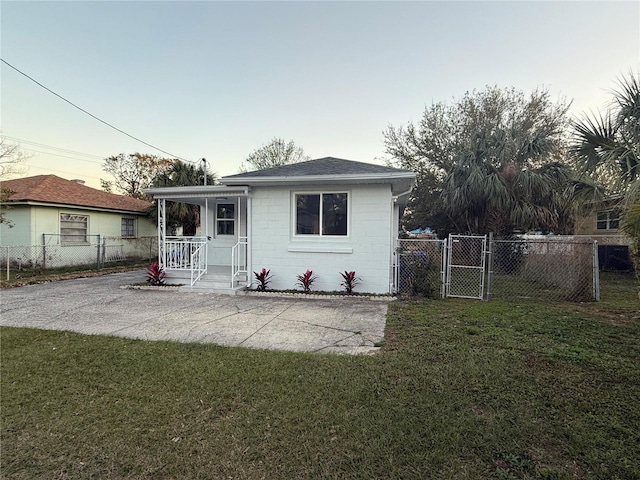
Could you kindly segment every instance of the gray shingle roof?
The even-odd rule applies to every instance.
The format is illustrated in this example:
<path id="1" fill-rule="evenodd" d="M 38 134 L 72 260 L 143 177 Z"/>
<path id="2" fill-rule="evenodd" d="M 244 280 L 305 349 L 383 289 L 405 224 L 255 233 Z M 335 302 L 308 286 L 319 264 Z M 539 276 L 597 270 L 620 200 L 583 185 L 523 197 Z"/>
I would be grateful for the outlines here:
<path id="1" fill-rule="evenodd" d="M 227 176 L 222 179 L 223 183 L 225 179 L 234 179 L 264 177 L 297 177 L 312 176 L 335 175 L 355 175 L 413 173 L 411 171 L 367 163 L 331 157 L 327 157 L 308 161 L 249 172 Z"/>

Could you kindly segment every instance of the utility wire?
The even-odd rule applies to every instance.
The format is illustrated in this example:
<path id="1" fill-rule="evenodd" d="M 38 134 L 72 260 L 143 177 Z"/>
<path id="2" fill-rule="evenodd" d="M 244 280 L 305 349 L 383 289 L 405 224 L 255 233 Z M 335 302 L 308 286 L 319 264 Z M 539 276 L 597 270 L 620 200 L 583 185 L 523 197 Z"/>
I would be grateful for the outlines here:
<path id="1" fill-rule="evenodd" d="M 33 145 L 38 147 L 56 151 L 60 152 L 88 157 L 92 157 L 98 160 L 98 164 L 105 158 L 98 155 L 66 149 L 45 144 L 35 142 L 19 138 L 6 135 L 0 135 L 4 138 L 23 144 Z M 52 155 L 60 155 L 57 153 L 39 152 L 42 153 L 46 153 Z"/>
<path id="2" fill-rule="evenodd" d="M 188 160 L 161 149 L 134 136 L 99 118 L 53 91 L 30 76 L 1 58 L 0 61 L 20 74 L 24 76 L 41 87 L 84 113 L 115 130 L 137 141 L 172 157 L 188 162 Z"/>

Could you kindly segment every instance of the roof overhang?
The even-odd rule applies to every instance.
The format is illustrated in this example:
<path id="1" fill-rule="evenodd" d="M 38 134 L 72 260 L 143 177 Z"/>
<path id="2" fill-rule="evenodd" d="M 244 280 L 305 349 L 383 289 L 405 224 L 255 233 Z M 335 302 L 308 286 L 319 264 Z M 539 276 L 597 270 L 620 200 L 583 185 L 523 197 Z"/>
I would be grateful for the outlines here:
<path id="1" fill-rule="evenodd" d="M 28 200 L 20 200 L 14 201 L 10 200 L 10 201 L 0 203 L 4 207 L 12 208 L 20 206 L 26 206 L 31 207 L 35 206 L 42 207 L 48 207 L 71 210 L 86 210 L 112 213 L 136 215 L 147 215 L 147 210 L 135 210 L 120 208 L 113 208 L 79 205 L 68 203 L 57 203 Z"/>
<path id="2" fill-rule="evenodd" d="M 321 186 L 331 185 L 360 184 L 392 184 L 392 195 L 398 195 L 411 189 L 415 182 L 416 174 L 412 172 L 399 172 L 397 173 L 361 174 L 348 174 L 301 176 L 263 176 L 232 178 L 224 177 L 220 180 L 223 184 L 231 186 L 241 185 L 252 186 L 276 186 L 309 185 L 311 184 Z"/>
<path id="3" fill-rule="evenodd" d="M 200 186 L 162 187 L 144 189 L 143 192 L 151 196 L 155 199 L 161 199 L 185 203 L 200 204 L 202 200 L 207 199 L 225 197 L 235 197 L 248 196 L 250 191 L 249 186 L 237 186 L 231 187 L 224 185 L 202 185 Z"/>

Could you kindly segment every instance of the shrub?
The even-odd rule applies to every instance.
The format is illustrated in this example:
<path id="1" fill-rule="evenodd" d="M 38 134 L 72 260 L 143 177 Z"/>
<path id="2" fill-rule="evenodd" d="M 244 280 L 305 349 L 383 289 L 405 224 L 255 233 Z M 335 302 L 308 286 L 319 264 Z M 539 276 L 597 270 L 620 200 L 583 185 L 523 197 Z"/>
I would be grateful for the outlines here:
<path id="1" fill-rule="evenodd" d="M 317 278 L 317 276 L 314 276 L 312 270 L 307 270 L 303 275 L 297 275 L 297 280 L 298 280 L 297 284 L 303 288 L 304 293 L 309 293 L 311 289 L 312 284 Z"/>
<path id="2" fill-rule="evenodd" d="M 343 279 L 341 286 L 344 287 L 345 291 L 349 295 L 353 293 L 353 289 L 354 289 L 356 285 L 360 283 L 360 279 L 356 275 L 356 271 L 345 271 L 339 273 Z"/>
<path id="3" fill-rule="evenodd" d="M 438 265 L 424 251 L 416 251 L 400 255 L 399 266 L 399 286 L 398 293 L 414 296 L 421 296 L 429 298 L 438 298 L 440 294 L 440 270 Z"/>
<path id="4" fill-rule="evenodd" d="M 161 286 L 165 284 L 164 278 L 166 274 L 163 267 L 154 261 L 149 267 L 146 274 L 147 278 L 147 282 L 151 285 L 156 286 Z"/>
<path id="5" fill-rule="evenodd" d="M 256 289 L 263 292 L 267 290 L 267 286 L 270 282 L 271 278 L 270 270 L 263 268 L 260 272 L 253 272 L 255 277 L 258 284 Z"/>

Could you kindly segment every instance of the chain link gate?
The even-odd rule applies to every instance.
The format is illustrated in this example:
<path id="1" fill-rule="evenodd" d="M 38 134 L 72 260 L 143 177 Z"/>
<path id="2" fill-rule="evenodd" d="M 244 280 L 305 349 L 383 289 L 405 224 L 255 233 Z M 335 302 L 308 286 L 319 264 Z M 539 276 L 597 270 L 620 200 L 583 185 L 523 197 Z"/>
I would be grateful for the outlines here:
<path id="1" fill-rule="evenodd" d="M 487 236 L 457 235 L 450 234 L 448 239 L 447 246 L 447 265 L 445 285 L 445 293 L 447 297 L 478 299 L 482 300 L 484 296 L 485 277 L 486 269 Z"/>

